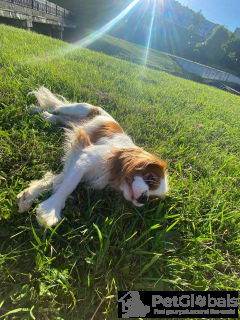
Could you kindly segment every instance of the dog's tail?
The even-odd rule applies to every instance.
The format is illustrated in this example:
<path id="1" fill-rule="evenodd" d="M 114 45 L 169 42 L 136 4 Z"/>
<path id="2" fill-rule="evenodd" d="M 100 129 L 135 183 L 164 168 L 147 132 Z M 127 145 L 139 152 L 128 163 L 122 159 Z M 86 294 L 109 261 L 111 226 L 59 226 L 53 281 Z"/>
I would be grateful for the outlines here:
<path id="1" fill-rule="evenodd" d="M 43 86 L 39 87 L 41 88 L 32 91 L 28 94 L 34 94 L 41 108 L 52 110 L 54 110 L 61 106 L 62 106 L 69 103 L 65 98 L 59 95 L 57 96 L 55 95 L 49 90 Z"/>

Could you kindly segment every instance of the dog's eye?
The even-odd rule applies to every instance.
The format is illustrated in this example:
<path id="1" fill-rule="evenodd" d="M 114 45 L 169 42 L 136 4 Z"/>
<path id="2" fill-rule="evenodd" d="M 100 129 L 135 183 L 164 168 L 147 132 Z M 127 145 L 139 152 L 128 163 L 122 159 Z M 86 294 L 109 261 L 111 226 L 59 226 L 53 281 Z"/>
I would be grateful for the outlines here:
<path id="1" fill-rule="evenodd" d="M 146 179 L 147 184 L 150 186 L 154 183 L 154 177 L 152 175 L 148 175 Z"/>

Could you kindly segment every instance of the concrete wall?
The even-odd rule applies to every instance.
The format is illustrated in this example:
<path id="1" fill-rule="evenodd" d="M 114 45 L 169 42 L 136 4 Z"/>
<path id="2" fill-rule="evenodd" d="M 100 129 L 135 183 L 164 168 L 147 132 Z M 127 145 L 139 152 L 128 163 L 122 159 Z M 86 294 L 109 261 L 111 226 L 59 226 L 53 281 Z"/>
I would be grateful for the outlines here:
<path id="1" fill-rule="evenodd" d="M 62 39 L 62 35 L 64 28 L 70 28 L 75 29 L 77 26 L 68 21 L 64 21 L 64 19 L 60 16 L 53 15 L 45 12 L 32 9 L 19 5 L 8 2 L 2 1 L 0 0 L 0 22 L 16 25 L 29 29 L 34 28 L 34 24 L 40 24 L 44 29 L 44 25 L 48 26 L 50 34 L 51 36 L 51 29 L 57 29 L 59 33 L 59 38 Z"/>
<path id="2" fill-rule="evenodd" d="M 183 59 L 175 56 L 171 56 L 180 66 L 183 69 L 189 72 L 197 75 L 200 76 L 205 79 L 217 80 L 225 82 L 235 83 L 240 85 L 240 78 L 226 72 L 220 71 L 220 70 L 196 63 L 189 60 Z"/>

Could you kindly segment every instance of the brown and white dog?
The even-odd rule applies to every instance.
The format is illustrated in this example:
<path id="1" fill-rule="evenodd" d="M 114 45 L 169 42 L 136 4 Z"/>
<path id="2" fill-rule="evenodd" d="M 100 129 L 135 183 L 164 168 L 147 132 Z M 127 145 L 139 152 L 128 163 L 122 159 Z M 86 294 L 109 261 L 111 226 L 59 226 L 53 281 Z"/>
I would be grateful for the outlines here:
<path id="1" fill-rule="evenodd" d="M 66 129 L 63 161 L 64 165 L 62 173 L 55 175 L 48 171 L 41 180 L 31 182 L 28 188 L 24 190 L 17 196 L 19 203 L 19 212 L 27 211 L 30 207 L 35 199 L 39 198 L 44 191 L 51 190 L 52 194 L 49 198 L 38 205 L 36 212 L 39 218 L 49 226 L 56 225 L 61 219 L 60 212 L 64 208 L 66 199 L 73 191 L 80 181 L 95 189 L 102 189 L 109 186 L 123 193 L 126 200 L 130 201 L 136 206 L 143 206 L 149 199 L 158 198 L 164 198 L 168 188 L 167 176 L 165 170 L 167 164 L 155 156 L 143 150 L 135 145 L 129 136 L 125 134 L 119 124 L 106 112 L 102 108 L 93 106 L 87 103 L 69 103 L 64 97 L 57 97 L 44 87 L 42 87 L 32 92 L 36 97 L 39 103 L 40 107 L 31 107 L 32 112 L 41 112 L 42 116 L 50 123 L 58 121 L 64 123 L 70 128 Z"/>

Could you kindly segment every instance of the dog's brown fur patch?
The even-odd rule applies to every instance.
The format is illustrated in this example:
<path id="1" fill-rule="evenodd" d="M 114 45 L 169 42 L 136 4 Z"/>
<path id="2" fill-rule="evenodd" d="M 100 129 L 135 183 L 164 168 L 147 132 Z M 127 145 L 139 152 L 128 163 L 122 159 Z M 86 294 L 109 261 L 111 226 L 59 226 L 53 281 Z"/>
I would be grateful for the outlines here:
<path id="1" fill-rule="evenodd" d="M 87 118 L 91 119 L 95 117 L 96 116 L 100 115 L 99 108 L 96 106 L 92 106 L 90 113 L 87 115 Z"/>
<path id="2" fill-rule="evenodd" d="M 111 121 L 107 121 L 103 123 L 92 132 L 90 136 L 90 140 L 92 143 L 96 143 L 99 140 L 104 137 L 109 137 L 115 134 L 116 133 L 123 133 L 123 131 L 121 127 L 115 122 Z"/>
<path id="3" fill-rule="evenodd" d="M 77 129 L 76 136 L 76 138 L 74 142 L 74 147 L 78 147 L 80 146 L 84 148 L 90 145 L 91 144 L 90 139 L 88 135 L 85 131 L 81 129 Z"/>

